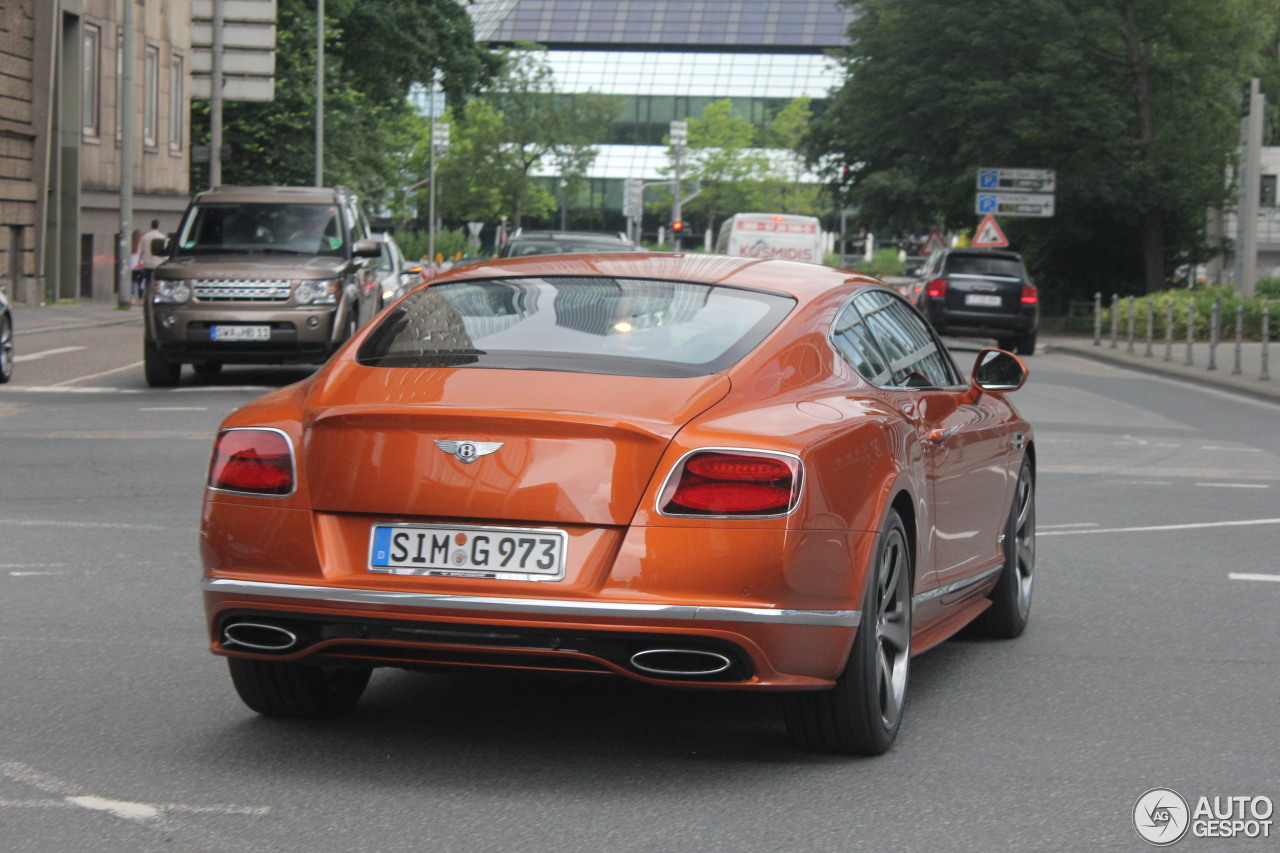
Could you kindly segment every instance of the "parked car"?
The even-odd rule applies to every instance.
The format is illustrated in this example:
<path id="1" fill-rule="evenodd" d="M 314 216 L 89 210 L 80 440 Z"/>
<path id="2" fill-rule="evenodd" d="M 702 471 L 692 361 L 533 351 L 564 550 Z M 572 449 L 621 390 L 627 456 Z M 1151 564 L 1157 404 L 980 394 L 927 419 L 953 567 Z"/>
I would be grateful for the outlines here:
<path id="1" fill-rule="evenodd" d="M 380 243 L 380 252 L 377 265 L 377 285 L 379 293 L 378 306 L 380 308 L 399 298 L 405 292 L 422 281 L 420 264 L 410 264 L 406 261 L 402 251 L 392 236 L 384 232 L 378 232 L 373 237 Z"/>
<path id="2" fill-rule="evenodd" d="M 994 337 L 999 347 L 1025 355 L 1034 355 L 1039 323 L 1039 294 L 1028 275 L 1020 255 L 1014 251 L 990 249 L 955 248 L 935 251 L 919 272 L 909 291 L 913 302 L 933 327 L 941 334 L 965 337 Z"/>
<path id="3" fill-rule="evenodd" d="M 529 231 L 519 230 L 509 236 L 500 253 L 501 257 L 522 257 L 532 255 L 591 252 L 633 252 L 642 249 L 622 234 L 613 233 L 551 231 Z"/>
<path id="4" fill-rule="evenodd" d="M 7 383 L 12 378 L 14 366 L 14 347 L 12 315 L 8 298 L 4 290 L 0 288 L 0 384 Z"/>
<path id="5" fill-rule="evenodd" d="M 867 755 L 886 751 L 899 731 L 910 659 L 977 619 L 995 637 L 1017 637 L 1030 615 L 1035 549 L 1035 447 L 1031 428 L 1006 398 L 1027 376 L 1014 354 L 984 349 L 966 380 L 939 339 L 901 296 L 870 278 L 799 262 L 647 253 L 486 261 L 443 275 L 390 308 L 314 376 L 249 404 L 225 419 L 214 443 L 202 519 L 203 593 L 212 652 L 227 657 L 234 686 L 248 707 L 270 717 L 327 717 L 354 707 L 374 667 L 487 668 L 614 675 L 657 686 L 784 692 L 787 727 L 800 748 Z"/>
<path id="6" fill-rule="evenodd" d="M 182 364 L 191 364 L 198 374 L 214 374 L 226 363 L 286 364 L 323 362 L 379 309 L 381 294 L 377 287 L 376 262 L 382 247 L 372 236 L 355 194 L 343 188 L 223 187 L 199 193 L 189 206 L 145 297 L 144 371 L 149 386 L 172 386 L 179 381 Z"/>

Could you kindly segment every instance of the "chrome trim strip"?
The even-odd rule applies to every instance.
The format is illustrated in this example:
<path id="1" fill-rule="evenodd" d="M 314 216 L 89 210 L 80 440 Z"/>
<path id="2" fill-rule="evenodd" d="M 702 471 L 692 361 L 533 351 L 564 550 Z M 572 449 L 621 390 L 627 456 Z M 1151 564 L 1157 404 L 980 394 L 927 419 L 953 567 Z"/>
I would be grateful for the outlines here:
<path id="1" fill-rule="evenodd" d="M 461 611 L 496 610 L 519 614 L 540 614 L 564 616 L 591 616 L 611 618 L 738 622 L 851 628 L 859 625 L 861 613 L 856 610 L 795 610 L 765 608 L 677 605 L 435 594 L 363 589 L 337 588 L 217 578 L 201 580 L 202 591 L 250 596 L 307 599 L 330 603 L 392 606 Z"/>
<path id="2" fill-rule="evenodd" d="M 976 585 L 1003 569 L 1003 565 L 997 565 L 971 577 L 936 588 L 914 596 L 912 600 L 913 607 L 959 591 L 968 587 Z"/>

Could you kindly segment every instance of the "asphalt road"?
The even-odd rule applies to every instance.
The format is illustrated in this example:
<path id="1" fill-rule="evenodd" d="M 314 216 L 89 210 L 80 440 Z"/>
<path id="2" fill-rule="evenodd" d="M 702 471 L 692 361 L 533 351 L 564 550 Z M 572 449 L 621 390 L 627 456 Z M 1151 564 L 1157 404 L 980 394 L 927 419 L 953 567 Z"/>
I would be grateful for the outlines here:
<path id="1" fill-rule="evenodd" d="M 515 677 L 505 674 L 426 675 L 380 669 L 355 716 L 327 723 L 278 722 L 255 717 L 235 697 L 222 661 L 207 654 L 197 584 L 200 499 L 212 434 L 222 416 L 263 390 L 305 376 L 307 370 L 229 369 L 215 383 L 150 391 L 142 379 L 137 325 L 47 331 L 22 338 L 19 374 L 0 398 L 0 851 L 143 851 L 682 851 L 1131 851 L 1147 849 L 1131 822 L 1135 801 L 1148 789 L 1167 786 L 1187 797 L 1280 796 L 1276 711 L 1280 704 L 1280 589 L 1279 576 L 1280 480 L 1275 406 L 1054 353 L 1031 358 L 1032 380 L 1012 398 L 1035 426 L 1040 449 L 1038 574 L 1031 625 L 1015 642 L 952 640 L 915 660 L 902 734 L 890 754 L 865 761 L 793 752 L 773 697 L 655 690 L 605 679 Z M 1269 839 L 1183 839 L 1178 851 L 1275 851 L 1276 832 Z"/>

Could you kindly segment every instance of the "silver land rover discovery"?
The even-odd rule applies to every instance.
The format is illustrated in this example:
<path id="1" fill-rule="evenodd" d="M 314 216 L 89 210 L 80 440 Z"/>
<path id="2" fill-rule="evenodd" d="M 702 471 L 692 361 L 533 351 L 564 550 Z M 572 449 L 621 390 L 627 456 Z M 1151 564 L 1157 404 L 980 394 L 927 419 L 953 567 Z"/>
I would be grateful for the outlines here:
<path id="1" fill-rule="evenodd" d="M 340 188 L 223 187 L 196 194 L 177 231 L 166 243 L 166 260 L 157 268 L 146 294 L 144 358 L 146 380 L 152 388 L 177 384 L 183 364 L 191 364 L 198 374 L 214 375 L 225 363 L 286 364 L 323 362 L 379 309 L 376 265 L 380 249 L 353 192 Z"/>

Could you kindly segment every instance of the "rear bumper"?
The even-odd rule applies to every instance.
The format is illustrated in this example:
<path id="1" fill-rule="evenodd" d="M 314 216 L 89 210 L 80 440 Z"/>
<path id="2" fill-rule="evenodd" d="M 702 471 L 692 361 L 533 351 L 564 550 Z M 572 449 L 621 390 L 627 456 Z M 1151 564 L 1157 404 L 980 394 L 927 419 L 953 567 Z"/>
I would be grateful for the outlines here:
<path id="1" fill-rule="evenodd" d="M 782 689 L 820 689 L 830 687 L 841 669 L 861 616 L 857 610 L 811 610 L 495 596 L 456 595 L 257 581 L 214 577 L 201 582 L 214 654 L 326 663 L 350 662 L 410 668 L 417 666 L 487 667 L 615 674 L 650 683 L 729 688 Z M 228 635 L 228 626 L 248 625 L 293 635 L 298 640 L 267 649 L 245 646 Z M 691 672 L 656 672 L 645 664 L 660 653 L 690 664 Z M 728 662 L 714 672 L 699 671 L 696 661 L 717 659 Z M 803 667 L 788 664 L 803 659 Z"/>
<path id="2" fill-rule="evenodd" d="M 986 336 L 1023 335 L 1035 333 L 1038 329 L 1038 312 L 1029 312 L 1018 314 L 998 314 L 951 310 L 934 307 L 925 313 L 931 324 L 941 334 Z"/>

